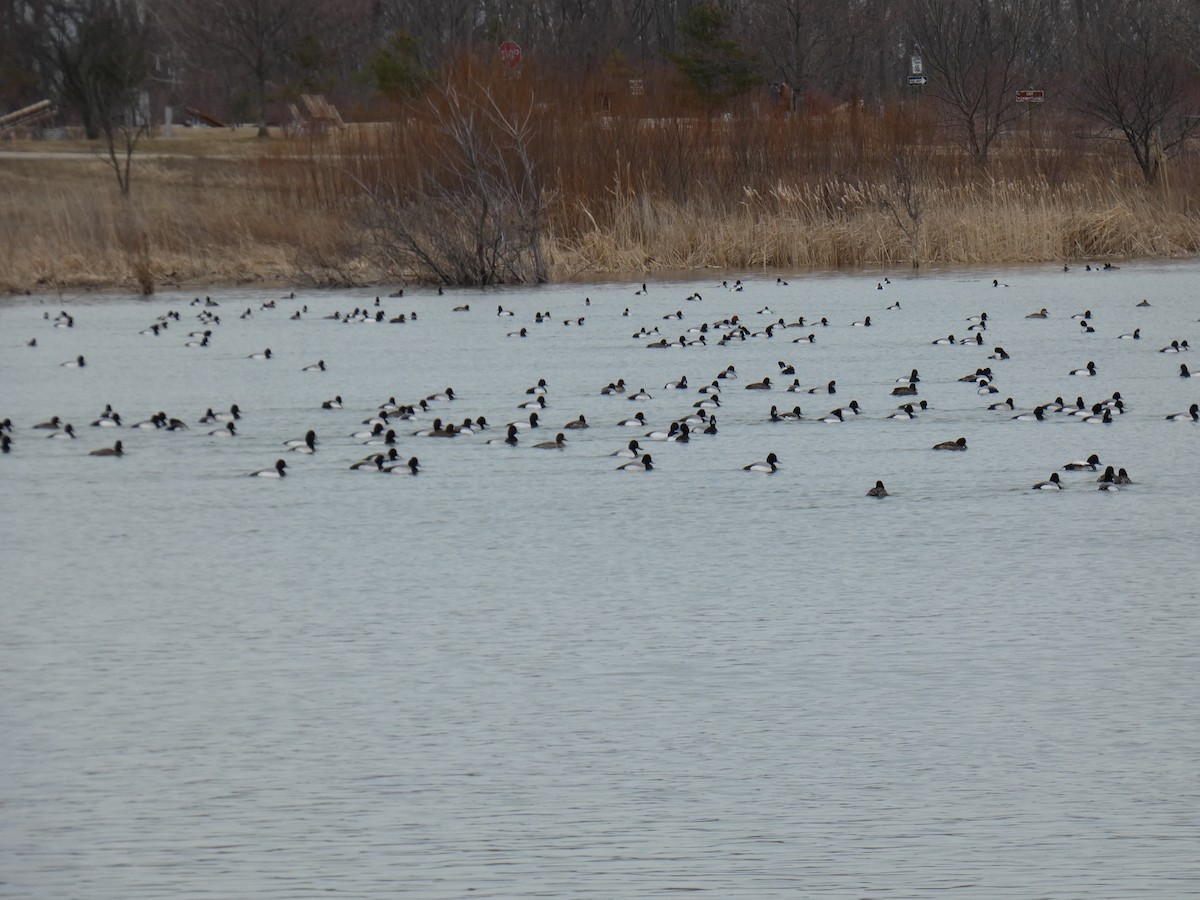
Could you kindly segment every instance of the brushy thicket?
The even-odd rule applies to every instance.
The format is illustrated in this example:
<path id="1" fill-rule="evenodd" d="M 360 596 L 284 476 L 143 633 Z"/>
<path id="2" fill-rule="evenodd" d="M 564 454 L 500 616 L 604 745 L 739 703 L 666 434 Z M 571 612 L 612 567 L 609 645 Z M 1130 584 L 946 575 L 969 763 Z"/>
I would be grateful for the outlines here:
<path id="1" fill-rule="evenodd" d="M 463 65 L 448 75 L 442 87 L 396 111 L 393 121 L 270 142 L 265 152 L 220 158 L 145 158 L 135 163 L 133 193 L 122 199 L 98 162 L 15 163 L 0 172 L 0 235 L 11 250 L 0 263 L 0 290 L 122 285 L 144 291 L 179 282 L 285 282 L 330 285 L 425 280 L 466 284 L 511 283 L 716 266 L 733 270 L 1003 263 L 1191 255 L 1200 249 L 1200 165 L 1191 147 L 1168 162 L 1158 184 L 1148 188 L 1119 136 L 1090 134 L 1066 112 L 1048 106 L 1007 133 L 983 170 L 968 156 L 929 98 L 908 95 L 882 111 L 849 104 L 817 114 L 783 113 L 763 98 L 711 116 L 668 88 L 649 85 L 646 96 L 630 96 L 626 82 L 547 87 L 528 69 L 515 78 Z"/>
<path id="2" fill-rule="evenodd" d="M 556 95 L 533 87 L 532 76 L 484 79 L 460 69 L 444 90 L 411 105 L 397 123 L 332 135 L 293 147 L 275 162 L 282 177 L 305 179 L 296 196 L 342 214 L 354 207 L 372 237 L 363 250 L 380 264 L 415 277 L 471 283 L 537 279 L 538 267 L 526 257 L 540 253 L 552 278 L 591 272 L 634 272 L 712 266 L 735 269 L 1014 262 L 1192 254 L 1200 247 L 1200 173 L 1194 153 L 1178 156 L 1159 185 L 1147 189 L 1125 145 L 1115 136 L 1087 137 L 1080 122 L 1040 110 L 1009 133 L 983 170 L 964 154 L 928 99 L 911 97 L 880 113 L 847 105 L 819 115 L 783 114 L 765 102 L 747 103 L 731 115 L 705 116 L 674 94 L 633 98 L 602 84 Z"/>

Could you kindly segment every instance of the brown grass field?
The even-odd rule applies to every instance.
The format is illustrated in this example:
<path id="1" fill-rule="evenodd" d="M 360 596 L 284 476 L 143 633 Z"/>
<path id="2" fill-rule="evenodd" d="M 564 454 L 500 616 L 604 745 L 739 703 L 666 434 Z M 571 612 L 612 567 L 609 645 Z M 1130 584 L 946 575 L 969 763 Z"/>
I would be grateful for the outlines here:
<path id="1" fill-rule="evenodd" d="M 1147 188 L 1119 142 L 1028 147 L 1020 135 L 994 153 L 986 173 L 916 128 L 898 142 L 895 122 L 862 119 L 810 122 L 775 120 L 681 126 L 679 120 L 602 119 L 590 114 L 538 122 L 532 148 L 548 193 L 541 234 L 551 279 L 617 276 L 716 266 L 734 271 L 907 267 L 914 258 L 924 265 L 993 265 L 1195 255 L 1200 249 L 1200 165 L 1193 155 L 1167 164 L 1160 184 Z M 176 129 L 173 137 L 147 139 L 137 147 L 130 196 L 121 196 L 113 173 L 89 142 L 0 142 L 0 293 L 93 289 L 151 291 L 176 286 L 250 283 L 304 285 L 392 284 L 427 279 L 430 273 L 381 250 L 358 185 L 387 183 L 402 197 L 448 154 L 436 127 L 410 118 L 402 126 L 350 127 L 330 137 L 256 139 L 254 130 Z M 913 165 L 907 184 L 919 207 L 919 222 L 903 210 L 904 181 L 893 164 L 900 145 Z"/>

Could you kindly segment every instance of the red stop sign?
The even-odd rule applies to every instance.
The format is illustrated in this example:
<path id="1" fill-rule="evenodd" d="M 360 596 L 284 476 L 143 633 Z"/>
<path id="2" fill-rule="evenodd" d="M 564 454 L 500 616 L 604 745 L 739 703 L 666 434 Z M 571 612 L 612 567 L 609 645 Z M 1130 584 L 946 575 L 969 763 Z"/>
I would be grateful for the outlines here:
<path id="1" fill-rule="evenodd" d="M 499 57 L 502 64 L 507 67 L 513 69 L 518 68 L 522 60 L 522 52 L 520 47 L 516 42 L 509 40 L 502 43 L 499 47 Z"/>

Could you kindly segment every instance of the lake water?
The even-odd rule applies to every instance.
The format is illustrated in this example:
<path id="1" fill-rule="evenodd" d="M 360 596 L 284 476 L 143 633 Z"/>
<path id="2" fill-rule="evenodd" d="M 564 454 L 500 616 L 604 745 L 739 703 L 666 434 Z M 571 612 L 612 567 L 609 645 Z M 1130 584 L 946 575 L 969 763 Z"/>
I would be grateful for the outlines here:
<path id="1" fill-rule="evenodd" d="M 210 289 L 222 324 L 201 325 L 192 292 L 151 297 L 11 298 L 0 304 L 0 416 L 13 419 L 12 452 L 1 458 L 3 595 L 0 620 L 0 897 L 649 897 L 689 890 L 717 897 L 1200 897 L 1200 644 L 1196 497 L 1200 424 L 1164 421 L 1200 399 L 1200 379 L 1179 378 L 1180 362 L 1200 370 L 1200 353 L 1158 354 L 1174 339 L 1200 346 L 1200 263 L 1134 263 L 1113 272 L 1030 268 L 882 276 L 703 274 L 691 280 L 595 284 L 383 297 L 386 315 L 418 313 L 404 324 L 345 323 L 323 317 L 374 303 L 375 291 L 305 292 L 262 310 L 280 291 Z M 401 459 L 420 457 L 417 478 L 348 470 L 371 449 L 350 435 L 390 397 L 409 404 L 452 385 L 457 398 L 397 427 Z M 630 336 L 645 325 L 668 337 L 736 315 L 754 331 L 802 316 L 831 323 L 728 343 L 657 350 Z M 641 437 L 692 411 L 700 388 L 731 364 L 713 434 L 680 445 Z M 1043 423 L 1010 419 L 1056 397 L 1101 402 L 1118 390 L 1126 411 L 1108 426 L 1054 413 Z M 1097 454 L 1137 482 L 1116 493 L 1097 491 L 1096 472 L 1062 472 L 1063 492 L 1028 490 L 1065 463 Z M 517 407 L 541 377 L 550 387 L 540 429 L 513 448 L 485 443 L 528 412 Z M 916 367 L 929 409 L 912 421 L 889 420 L 896 380 Z M 189 423 L 188 432 L 88 426 L 110 402 L 128 425 L 162 410 Z M 435 418 L 487 417 L 491 430 L 450 440 L 411 436 Z M 636 437 L 653 456 L 653 472 L 619 472 L 610 453 Z M 984 347 L 932 344 L 987 311 Z M 236 438 L 209 437 L 200 415 L 239 404 Z M 77 440 L 49 440 L 31 427 L 55 414 L 76 426 Z M 835 396 L 785 393 L 784 360 L 806 388 L 836 380 Z M 582 413 L 593 427 L 568 432 L 564 451 L 532 449 Z M 998 396 L 956 379 L 991 365 Z M 854 398 L 864 413 L 835 425 L 816 420 Z M 282 481 L 243 477 L 283 456 L 290 465 Z M 319 441 L 311 457 L 281 451 L 311 428 Z M 803 407 L 800 423 L 768 422 L 770 405 Z M 741 470 L 773 451 L 782 463 L 773 476 Z M 599 393 L 619 377 L 652 400 Z M 157 337 L 138 333 L 173 309 L 181 316 Z M 185 348 L 188 331 L 212 329 L 207 348 Z M 122 438 L 123 459 L 88 456 Z M 967 453 L 930 450 L 964 435 Z M 615 425 L 640 409 L 646 429 Z M 881 478 L 892 497 L 863 496 Z M 743 390 L 768 375 L 778 390 Z M 1070 317 L 1091 310 L 1092 334 Z M 1068 375 L 1094 360 L 1096 377 Z M 986 409 L 1012 396 L 1015 412 Z M 662 388 L 686 374 L 691 390 Z"/>

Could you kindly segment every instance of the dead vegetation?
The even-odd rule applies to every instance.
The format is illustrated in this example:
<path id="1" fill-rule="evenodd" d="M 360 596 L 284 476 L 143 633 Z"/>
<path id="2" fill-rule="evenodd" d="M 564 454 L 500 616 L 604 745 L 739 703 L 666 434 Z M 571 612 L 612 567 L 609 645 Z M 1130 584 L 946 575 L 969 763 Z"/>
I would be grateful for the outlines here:
<path id="1" fill-rule="evenodd" d="M 1082 142 L 1068 129 L 1000 141 L 985 170 L 939 139 L 938 128 L 915 108 L 877 116 L 839 109 L 821 117 L 778 116 L 750 110 L 731 119 L 637 114 L 601 115 L 560 98 L 534 99 L 527 84 L 518 79 L 487 90 L 469 81 L 411 107 L 395 124 L 354 126 L 323 136 L 261 141 L 240 132 L 177 129 L 177 137 L 145 140 L 134 160 L 134 189 L 123 198 L 95 151 L 80 141 L 74 158 L 46 158 L 35 151 L 66 149 L 56 142 L 4 148 L 32 151 L 0 160 L 0 291 L 114 287 L 144 292 L 176 284 L 258 282 L 331 285 L 423 280 L 483 284 L 714 266 L 738 270 L 991 264 L 1191 255 L 1200 251 L 1196 158 L 1182 153 L 1151 188 L 1115 145 Z"/>

